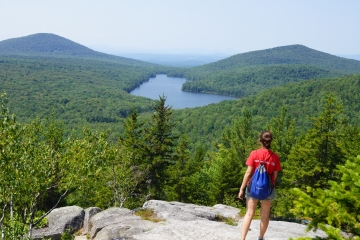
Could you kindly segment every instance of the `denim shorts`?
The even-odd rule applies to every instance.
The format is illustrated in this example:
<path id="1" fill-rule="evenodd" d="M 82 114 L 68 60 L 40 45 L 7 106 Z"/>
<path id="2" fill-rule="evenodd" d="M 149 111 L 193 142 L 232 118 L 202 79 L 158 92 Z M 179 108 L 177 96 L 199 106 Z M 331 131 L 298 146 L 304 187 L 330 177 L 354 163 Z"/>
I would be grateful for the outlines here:
<path id="1" fill-rule="evenodd" d="M 272 191 L 271 195 L 267 198 L 263 200 L 274 200 L 276 197 L 276 190 L 275 187 Z M 247 186 L 245 192 L 245 196 L 246 198 L 250 198 L 254 199 L 256 198 L 251 197 L 249 193 L 249 186 Z"/>

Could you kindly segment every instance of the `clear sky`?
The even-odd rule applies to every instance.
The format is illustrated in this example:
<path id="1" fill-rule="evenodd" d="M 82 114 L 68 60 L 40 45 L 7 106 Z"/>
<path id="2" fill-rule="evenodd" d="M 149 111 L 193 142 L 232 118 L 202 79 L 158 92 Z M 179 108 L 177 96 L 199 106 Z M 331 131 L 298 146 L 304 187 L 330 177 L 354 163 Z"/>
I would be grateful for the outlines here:
<path id="1" fill-rule="evenodd" d="M 360 54 L 360 0 L 354 0 L 205 0 L 0 0 L 0 40 L 25 36 L 37 33 L 51 33 L 56 34 L 96 50 L 106 52 L 195 53 L 221 53 L 234 54 L 293 44 L 301 44 L 314 49 L 332 54 L 340 54 L 345 55 Z"/>

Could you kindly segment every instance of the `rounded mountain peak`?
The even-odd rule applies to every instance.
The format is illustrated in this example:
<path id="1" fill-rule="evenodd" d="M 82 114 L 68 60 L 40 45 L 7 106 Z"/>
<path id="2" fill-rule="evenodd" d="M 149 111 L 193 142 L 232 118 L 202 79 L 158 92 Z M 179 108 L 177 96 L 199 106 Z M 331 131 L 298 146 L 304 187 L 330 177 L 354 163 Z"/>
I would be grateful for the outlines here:
<path id="1" fill-rule="evenodd" d="M 17 55 L 48 54 L 74 55 L 84 55 L 94 54 L 94 51 L 82 45 L 60 36 L 50 33 L 39 33 L 17 38 L 8 39 L 0 42 L 0 54 Z"/>

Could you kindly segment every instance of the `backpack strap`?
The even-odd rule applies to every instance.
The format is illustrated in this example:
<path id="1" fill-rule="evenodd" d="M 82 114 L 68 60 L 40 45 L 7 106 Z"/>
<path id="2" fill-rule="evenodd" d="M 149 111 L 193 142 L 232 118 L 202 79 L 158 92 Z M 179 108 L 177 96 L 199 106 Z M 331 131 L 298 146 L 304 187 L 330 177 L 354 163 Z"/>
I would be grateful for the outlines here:
<path id="1" fill-rule="evenodd" d="M 273 153 L 270 149 L 271 154 L 270 152 L 270 154 L 265 160 L 264 162 L 266 162 L 266 164 L 271 157 Z M 269 173 L 267 174 L 271 175 L 274 173 L 269 174 Z M 262 163 L 261 163 L 259 164 L 264 164 Z M 258 151 L 258 150 L 257 149 L 257 151 Z"/>
<path id="2" fill-rule="evenodd" d="M 268 161 L 272 155 L 273 153 L 270 149 L 270 153 L 271 152 L 269 156 L 265 161 L 265 162 L 269 162 Z"/>
<path id="3" fill-rule="evenodd" d="M 265 162 L 269 162 L 268 161 L 271 157 L 273 153 L 270 149 L 271 152 L 269 156 L 265 161 Z M 273 175 L 273 171 L 271 174 L 267 173 L 270 175 Z"/>

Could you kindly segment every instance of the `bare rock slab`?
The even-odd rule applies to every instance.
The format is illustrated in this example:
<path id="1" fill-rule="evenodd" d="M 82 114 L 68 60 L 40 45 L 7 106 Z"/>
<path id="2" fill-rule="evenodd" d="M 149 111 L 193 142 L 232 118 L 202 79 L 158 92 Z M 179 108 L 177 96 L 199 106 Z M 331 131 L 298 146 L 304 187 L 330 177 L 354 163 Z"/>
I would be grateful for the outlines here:
<path id="1" fill-rule="evenodd" d="M 241 237 L 241 220 L 237 226 L 231 226 L 224 223 L 205 220 L 205 218 L 193 221 L 169 220 L 163 225 L 141 234 L 133 235 L 133 238 L 139 240 L 218 240 L 239 240 Z M 317 236 L 324 237 L 327 235 L 321 231 L 313 232 L 306 232 L 306 226 L 301 224 L 276 221 L 271 221 L 265 236 L 265 240 L 288 240 L 289 238 L 308 237 L 313 237 Z M 259 220 L 253 220 L 246 239 L 258 239 L 260 222 Z"/>
<path id="2" fill-rule="evenodd" d="M 89 224 L 91 227 L 89 234 L 91 239 L 98 240 L 106 240 L 115 239 L 123 237 L 131 237 L 132 235 L 144 232 L 157 226 L 158 225 L 150 221 L 142 220 L 139 216 L 134 215 L 132 211 L 124 208 L 115 208 L 110 208 L 100 212 L 91 217 L 89 221 Z"/>
<path id="3" fill-rule="evenodd" d="M 71 234 L 82 228 L 85 212 L 81 207 L 75 206 L 70 206 L 54 209 L 47 217 L 49 226 L 45 228 L 38 229 L 34 229 L 32 233 L 32 239 L 38 239 L 49 238 L 53 240 L 60 240 L 62 233 L 68 230 Z"/>
<path id="4" fill-rule="evenodd" d="M 194 204 L 183 203 L 179 202 L 169 202 L 158 200 L 151 200 L 144 203 L 143 208 L 153 209 L 156 214 L 161 218 L 168 219 L 174 219 L 186 221 L 192 221 L 201 218 L 209 220 L 215 220 L 217 216 L 222 216 L 220 217 L 239 219 L 239 209 L 229 206 L 218 204 L 212 207 L 203 206 L 199 206 Z"/>

